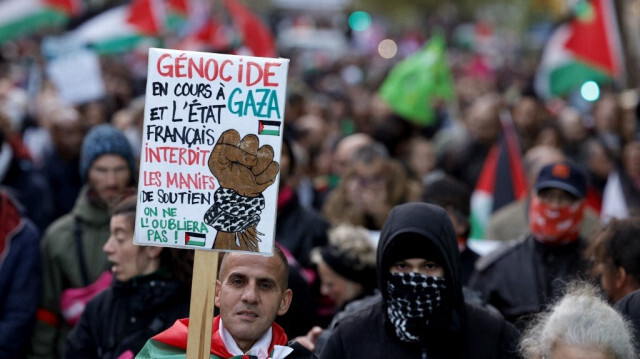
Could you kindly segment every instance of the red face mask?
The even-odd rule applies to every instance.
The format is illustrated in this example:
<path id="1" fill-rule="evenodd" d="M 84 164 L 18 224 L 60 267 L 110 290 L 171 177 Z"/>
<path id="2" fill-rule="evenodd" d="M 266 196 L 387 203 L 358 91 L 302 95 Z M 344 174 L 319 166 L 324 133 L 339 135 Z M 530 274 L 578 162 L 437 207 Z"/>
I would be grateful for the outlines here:
<path id="1" fill-rule="evenodd" d="M 568 206 L 550 206 L 542 202 L 538 196 L 532 196 L 529 211 L 529 228 L 536 239 L 541 242 L 547 244 L 563 244 L 573 242 L 578 238 L 579 228 L 583 218 L 584 201 L 580 201 Z"/>

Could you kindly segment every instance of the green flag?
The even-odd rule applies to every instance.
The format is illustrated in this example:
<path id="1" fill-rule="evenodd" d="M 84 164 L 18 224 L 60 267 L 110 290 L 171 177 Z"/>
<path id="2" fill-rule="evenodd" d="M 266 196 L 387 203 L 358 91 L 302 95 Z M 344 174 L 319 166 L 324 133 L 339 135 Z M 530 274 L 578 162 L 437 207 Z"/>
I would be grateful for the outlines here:
<path id="1" fill-rule="evenodd" d="M 381 86 L 379 92 L 393 110 L 398 114 L 413 122 L 423 125 L 431 125 L 435 119 L 435 114 L 430 102 L 435 99 L 451 99 L 454 93 L 451 74 L 446 62 L 445 47 L 445 41 L 441 33 L 433 36 L 430 40 L 420 51 L 397 64 L 391 71 Z"/>

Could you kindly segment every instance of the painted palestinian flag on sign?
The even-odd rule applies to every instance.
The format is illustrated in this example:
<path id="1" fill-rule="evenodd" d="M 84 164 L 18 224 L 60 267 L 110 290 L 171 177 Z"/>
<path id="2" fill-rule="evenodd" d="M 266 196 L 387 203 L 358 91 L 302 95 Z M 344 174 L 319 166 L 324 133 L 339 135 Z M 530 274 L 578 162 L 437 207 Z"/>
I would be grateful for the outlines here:
<path id="1" fill-rule="evenodd" d="M 280 134 L 280 130 L 281 122 L 277 121 L 273 121 L 261 120 L 259 122 L 258 134 L 264 135 L 268 135 L 279 136 Z"/>
<path id="2" fill-rule="evenodd" d="M 587 81 L 593 81 L 603 84 L 622 77 L 623 71 L 622 55 L 617 21 L 615 15 L 613 0 L 586 0 L 578 3 L 575 9 L 575 15 L 569 22 L 562 24 L 556 29 L 548 41 L 544 49 L 541 61 L 536 74 L 535 85 L 538 94 L 546 98 L 561 96 L 578 89 Z"/>
<path id="3" fill-rule="evenodd" d="M 206 243 L 206 235 L 201 233 L 189 232 L 185 232 L 185 244 L 193 246 L 204 247 Z"/>
<path id="4" fill-rule="evenodd" d="M 80 5 L 78 1 L 74 0 L 5 0 L 0 2 L 0 44 L 7 41 L 14 40 L 23 36 L 35 33 L 43 29 L 52 28 L 62 28 L 67 22 L 70 17 L 80 12 Z"/>

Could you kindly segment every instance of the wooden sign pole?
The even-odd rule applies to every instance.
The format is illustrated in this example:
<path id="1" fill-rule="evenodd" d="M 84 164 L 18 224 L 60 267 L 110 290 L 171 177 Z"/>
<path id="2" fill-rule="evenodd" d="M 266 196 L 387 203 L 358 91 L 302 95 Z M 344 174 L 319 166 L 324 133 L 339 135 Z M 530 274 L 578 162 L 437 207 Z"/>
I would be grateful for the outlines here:
<path id="1" fill-rule="evenodd" d="M 215 288 L 217 276 L 218 256 L 218 252 L 196 250 L 194 256 L 192 287 L 190 306 L 188 338 L 187 344 L 186 359 L 205 359 L 210 357 L 211 337 L 212 333 L 213 311 L 215 295 Z"/>

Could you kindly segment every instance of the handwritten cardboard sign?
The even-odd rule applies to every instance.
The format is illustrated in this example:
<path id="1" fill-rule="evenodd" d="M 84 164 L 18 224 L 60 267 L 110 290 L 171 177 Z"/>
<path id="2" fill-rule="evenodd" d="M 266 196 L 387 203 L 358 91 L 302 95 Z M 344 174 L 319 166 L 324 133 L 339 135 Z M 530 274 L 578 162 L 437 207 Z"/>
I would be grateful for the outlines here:
<path id="1" fill-rule="evenodd" d="M 135 236 L 135 244 L 224 251 L 245 251 L 269 254 L 273 251 L 280 155 L 282 139 L 288 59 L 262 58 L 150 48 L 143 132 Z"/>

